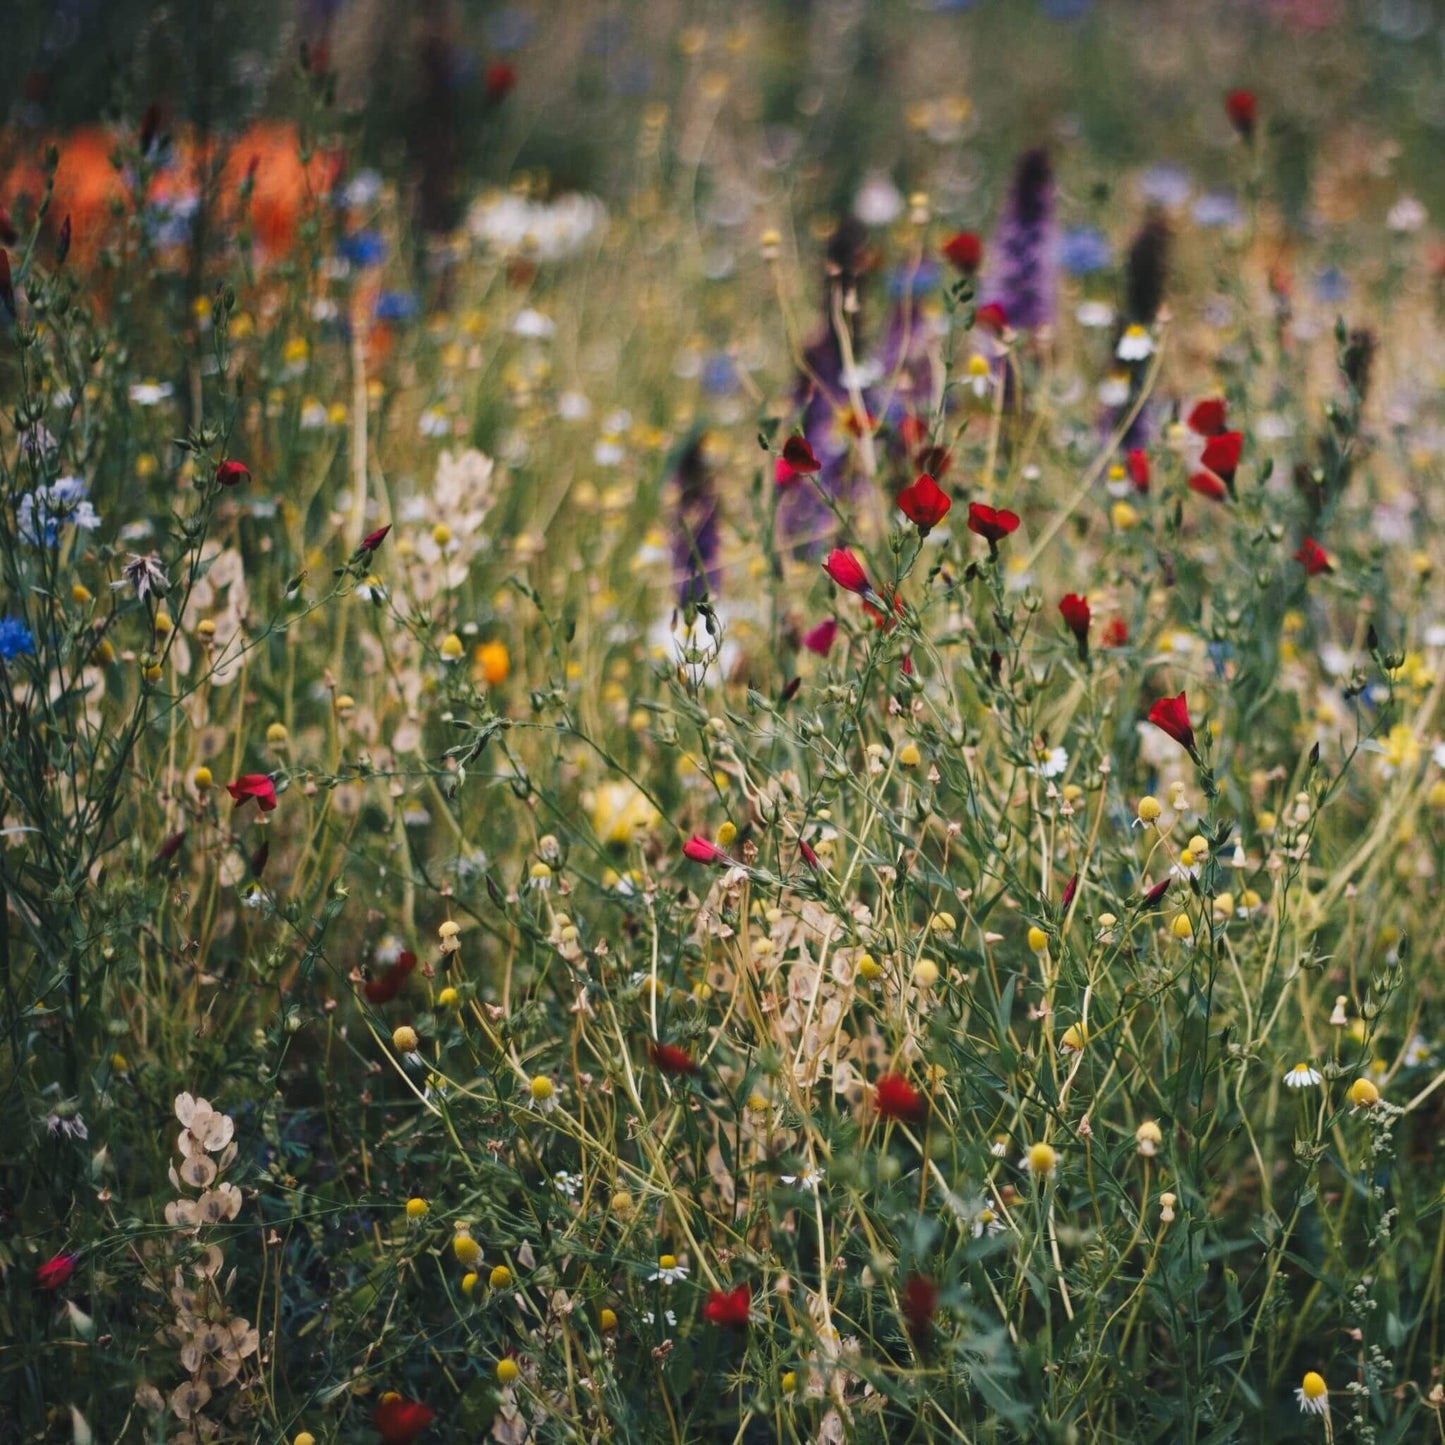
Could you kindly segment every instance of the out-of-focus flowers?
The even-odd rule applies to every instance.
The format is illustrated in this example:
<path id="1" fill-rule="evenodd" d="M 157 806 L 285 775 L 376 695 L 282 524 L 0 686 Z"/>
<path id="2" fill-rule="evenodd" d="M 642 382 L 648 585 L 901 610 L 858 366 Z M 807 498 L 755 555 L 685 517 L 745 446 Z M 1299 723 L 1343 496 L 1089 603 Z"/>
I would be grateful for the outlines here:
<path id="1" fill-rule="evenodd" d="M 32 632 L 22 619 L 6 616 L 0 618 L 0 660 L 10 662 L 21 656 L 35 654 L 35 641 Z"/>
<path id="2" fill-rule="evenodd" d="M 58 541 L 62 526 L 74 526 L 82 530 L 96 530 L 101 524 L 101 519 L 88 499 L 88 488 L 79 477 L 63 477 L 22 496 L 17 506 L 17 522 L 21 538 L 33 544 L 51 546 Z"/>
<path id="3" fill-rule="evenodd" d="M 73 1275 L 79 1256 L 74 1253 L 61 1253 L 54 1256 L 37 1268 L 35 1277 L 38 1285 L 42 1288 L 53 1292 L 63 1287 Z"/>
<path id="4" fill-rule="evenodd" d="M 730 1291 L 716 1290 L 711 1291 L 703 1308 L 704 1319 L 718 1326 L 741 1330 L 748 1327 L 751 1304 L 751 1287 L 745 1282 Z"/>
<path id="5" fill-rule="evenodd" d="M 925 1099 L 901 1074 L 889 1073 L 878 1078 L 874 1087 L 874 1105 L 879 1116 L 886 1119 L 913 1122 L 922 1118 L 925 1110 Z"/>

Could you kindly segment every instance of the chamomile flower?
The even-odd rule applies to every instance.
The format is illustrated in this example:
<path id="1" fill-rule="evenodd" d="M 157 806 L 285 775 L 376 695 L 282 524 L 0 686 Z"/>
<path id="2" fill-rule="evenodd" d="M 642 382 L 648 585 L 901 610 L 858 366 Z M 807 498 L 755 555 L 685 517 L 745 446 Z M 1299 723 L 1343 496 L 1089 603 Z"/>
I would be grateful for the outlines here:
<path id="1" fill-rule="evenodd" d="M 686 1279 L 688 1275 L 688 1269 L 679 1263 L 675 1256 L 665 1253 L 659 1257 L 657 1268 L 648 1276 L 648 1280 L 660 1282 L 665 1285 L 671 1285 Z"/>
<path id="2" fill-rule="evenodd" d="M 1127 327 L 1120 339 L 1116 348 L 1116 356 L 1121 362 L 1136 362 L 1145 360 L 1154 352 L 1154 343 L 1147 330 L 1142 325 L 1134 324 Z"/>
<path id="3" fill-rule="evenodd" d="M 1329 1415 L 1328 1388 L 1325 1379 L 1316 1371 L 1309 1371 L 1304 1376 L 1300 1386 L 1296 1388 L 1295 1395 L 1302 1413 L 1321 1415 Z"/>
<path id="4" fill-rule="evenodd" d="M 1035 774 L 1045 779 L 1052 779 L 1064 773 L 1068 766 L 1069 756 L 1066 750 L 1060 746 L 1049 749 L 1040 746 L 1035 749 L 1036 762 L 1033 768 Z"/>
<path id="5" fill-rule="evenodd" d="M 809 1163 L 799 1175 L 781 1175 L 780 1179 L 782 1183 L 790 1185 L 796 1184 L 801 1189 L 816 1192 L 825 1176 L 825 1171 Z"/>
<path id="6" fill-rule="evenodd" d="M 1291 1089 L 1300 1089 L 1319 1086 L 1322 1082 L 1322 1074 L 1307 1062 L 1299 1062 L 1284 1077 L 1284 1084 Z"/>
<path id="7" fill-rule="evenodd" d="M 1030 1174 L 1042 1179 L 1046 1179 L 1052 1176 L 1058 1165 L 1057 1151 L 1046 1142 L 1039 1142 L 1031 1145 L 1020 1163 L 1020 1167 Z"/>

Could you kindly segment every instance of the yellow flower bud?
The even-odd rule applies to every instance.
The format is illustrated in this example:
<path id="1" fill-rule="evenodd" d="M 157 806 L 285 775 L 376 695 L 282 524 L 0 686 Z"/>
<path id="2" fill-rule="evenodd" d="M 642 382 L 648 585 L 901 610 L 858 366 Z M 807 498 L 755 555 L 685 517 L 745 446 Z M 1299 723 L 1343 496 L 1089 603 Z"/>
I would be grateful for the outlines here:
<path id="1" fill-rule="evenodd" d="M 487 685 L 496 686 L 505 681 L 510 674 L 510 655 L 505 643 L 495 640 L 483 644 L 476 649 L 475 659 L 484 681 Z"/>
<path id="2" fill-rule="evenodd" d="M 1192 938 L 1194 930 L 1192 922 L 1187 914 L 1179 913 L 1171 923 L 1171 932 L 1176 939 L 1185 940 Z"/>
<path id="3" fill-rule="evenodd" d="M 716 842 L 719 847 L 726 848 L 734 842 L 737 836 L 737 827 L 730 821 L 724 821 L 717 830 Z"/>
<path id="4" fill-rule="evenodd" d="M 453 1252 L 457 1262 L 467 1269 L 471 1269 L 481 1260 L 482 1250 L 480 1245 L 469 1233 L 457 1232 L 453 1240 Z"/>
<path id="5" fill-rule="evenodd" d="M 92 595 L 86 587 L 78 583 L 72 586 L 71 593 L 72 601 L 79 606 L 84 606 L 92 600 Z"/>
<path id="6" fill-rule="evenodd" d="M 937 963 L 927 957 L 916 960 L 912 970 L 912 981 L 921 988 L 932 988 L 938 981 L 940 973 Z"/>
<path id="7" fill-rule="evenodd" d="M 867 981 L 873 981 L 882 976 L 883 968 L 870 953 L 864 953 L 857 962 L 857 975 Z"/>
<path id="8" fill-rule="evenodd" d="M 912 769 L 917 767 L 921 760 L 921 753 L 916 744 L 910 741 L 901 748 L 898 753 L 898 763 L 906 769 Z"/>
<path id="9" fill-rule="evenodd" d="M 600 1332 L 607 1333 L 616 1329 L 618 1324 L 618 1318 L 616 1314 L 611 1308 L 603 1307 L 599 1313 L 598 1321 Z"/>
<path id="10" fill-rule="evenodd" d="M 420 1197 L 411 1197 L 407 1202 L 405 1207 L 408 1220 L 419 1221 L 425 1218 L 429 1211 L 429 1206 L 426 1200 Z"/>
<path id="11" fill-rule="evenodd" d="M 514 1383 L 520 1377 L 520 1370 L 515 1361 L 505 1357 L 496 1364 L 496 1377 L 499 1383 L 505 1387 Z"/>
<path id="12" fill-rule="evenodd" d="M 451 1009 L 456 1007 L 459 1000 L 458 990 L 449 986 L 442 989 L 437 996 L 437 1006 L 444 1009 Z"/>
<path id="13" fill-rule="evenodd" d="M 538 1103 L 544 1103 L 552 1099 L 555 1094 L 555 1086 L 552 1080 L 544 1075 L 538 1075 L 531 1079 L 529 1087 L 532 1099 Z"/>
<path id="14" fill-rule="evenodd" d="M 443 660 L 449 662 L 459 659 L 463 654 L 463 645 L 459 636 L 455 633 L 450 633 L 442 641 L 439 646 L 439 653 Z"/>
<path id="15" fill-rule="evenodd" d="M 1158 799 L 1149 794 L 1140 799 L 1137 815 L 1142 822 L 1149 823 L 1158 819 L 1162 812 L 1162 807 Z"/>
<path id="16" fill-rule="evenodd" d="M 213 774 L 209 768 L 203 765 L 198 767 L 193 771 L 192 778 L 193 785 L 197 791 L 202 792 L 207 790 L 213 785 Z"/>
<path id="17" fill-rule="evenodd" d="M 1348 1092 L 1351 1103 L 1357 1108 L 1370 1108 L 1379 1102 L 1381 1096 L 1378 1087 L 1370 1080 L 1366 1078 L 1359 1078 L 1352 1083 Z"/>
<path id="18" fill-rule="evenodd" d="M 394 1031 L 392 1037 L 393 1048 L 400 1053 L 412 1053 L 418 1048 L 419 1039 L 415 1029 L 408 1025 L 400 1025 Z"/>
<path id="19" fill-rule="evenodd" d="M 1039 1142 L 1030 1146 L 1026 1158 L 1027 1166 L 1030 1172 L 1041 1177 L 1046 1177 L 1052 1174 L 1057 1166 L 1057 1153 L 1052 1146 L 1044 1142 Z"/>
<path id="20" fill-rule="evenodd" d="M 479 1282 L 479 1275 L 475 1272 L 468 1272 L 463 1277 L 461 1283 L 461 1287 L 463 1294 L 469 1296 L 473 1294 L 476 1289 Z"/>
<path id="21" fill-rule="evenodd" d="M 505 1264 L 499 1264 L 492 1269 L 489 1278 L 489 1284 L 492 1289 L 499 1290 L 508 1288 L 512 1281 L 512 1275 L 510 1269 Z"/>
<path id="22" fill-rule="evenodd" d="M 1028 928 L 1027 941 L 1029 949 L 1038 955 L 1045 952 L 1048 946 L 1048 937 L 1044 930 L 1035 925 Z"/>

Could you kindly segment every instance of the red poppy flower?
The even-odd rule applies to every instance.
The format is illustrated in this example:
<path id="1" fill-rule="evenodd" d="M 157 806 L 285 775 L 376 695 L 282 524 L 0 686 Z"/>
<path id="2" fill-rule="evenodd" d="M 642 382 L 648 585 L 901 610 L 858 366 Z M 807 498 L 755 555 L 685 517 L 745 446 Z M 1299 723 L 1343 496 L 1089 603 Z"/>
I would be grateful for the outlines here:
<path id="1" fill-rule="evenodd" d="M 1226 113 L 1230 122 L 1241 137 L 1250 141 L 1254 135 L 1257 119 L 1257 98 L 1252 91 L 1245 89 L 1236 89 L 1226 95 L 1224 103 Z"/>
<path id="2" fill-rule="evenodd" d="M 1196 753 L 1196 742 L 1188 712 L 1186 693 L 1182 691 L 1175 697 L 1161 698 L 1154 703 L 1146 720 L 1157 727 L 1192 755 Z"/>
<path id="3" fill-rule="evenodd" d="M 488 66 L 484 78 L 485 93 L 490 100 L 499 101 L 507 96 L 515 86 L 517 78 L 517 70 L 513 65 L 502 61 L 495 61 Z"/>
<path id="4" fill-rule="evenodd" d="M 790 465 L 783 457 L 779 456 L 774 461 L 774 479 L 776 487 L 785 488 L 794 485 L 802 474 Z"/>
<path id="5" fill-rule="evenodd" d="M 1059 610 L 1067 626 L 1081 644 L 1086 644 L 1092 616 L 1090 607 L 1085 597 L 1071 593 L 1065 595 L 1059 604 Z"/>
<path id="6" fill-rule="evenodd" d="M 1133 448 L 1126 454 L 1126 468 L 1136 490 L 1143 495 L 1149 492 L 1151 479 L 1151 465 L 1147 453 L 1141 448 Z"/>
<path id="7" fill-rule="evenodd" d="M 378 1431 L 384 1445 L 411 1445 L 435 1418 L 435 1411 L 422 1403 L 391 1394 L 383 1398 L 373 1414 L 373 1424 Z"/>
<path id="8" fill-rule="evenodd" d="M 900 1293 L 900 1305 L 910 1335 L 916 1342 L 925 1335 L 937 1309 L 937 1287 L 932 1281 L 914 1272 L 908 1276 Z"/>
<path id="9" fill-rule="evenodd" d="M 744 1282 L 732 1291 L 712 1290 L 703 1308 L 704 1318 L 712 1324 L 735 1329 L 747 1329 L 749 1322 L 751 1299 L 750 1285 Z"/>
<path id="10" fill-rule="evenodd" d="M 953 267 L 966 276 L 973 276 L 978 270 L 982 259 L 983 249 L 980 237 L 975 232 L 961 231 L 949 238 L 942 246 L 942 254 Z"/>
<path id="11" fill-rule="evenodd" d="M 36 1269 L 36 1281 L 39 1286 L 47 1290 L 54 1291 L 65 1285 L 71 1278 L 78 1260 L 78 1254 L 61 1252 Z"/>
<path id="12" fill-rule="evenodd" d="M 227 788 L 237 807 L 254 798 L 262 812 L 272 812 L 277 805 L 274 783 L 269 776 L 262 774 L 242 776 L 232 783 L 227 784 Z"/>
<path id="13" fill-rule="evenodd" d="M 409 951 L 402 951 L 394 963 L 382 974 L 365 982 L 363 992 L 370 1002 L 378 1005 L 393 1001 L 418 963 L 417 956 Z"/>
<path id="14" fill-rule="evenodd" d="M 1106 626 L 1102 635 L 1102 645 L 1107 648 L 1114 648 L 1126 646 L 1129 640 L 1128 625 L 1120 618 L 1113 618 Z"/>
<path id="15" fill-rule="evenodd" d="M 782 452 L 782 458 L 795 473 L 808 474 L 821 472 L 821 464 L 806 438 L 801 435 L 793 435 L 785 442 Z"/>
<path id="16" fill-rule="evenodd" d="M 848 591 L 861 595 L 869 594 L 872 590 L 863 567 L 850 550 L 843 548 L 834 548 L 823 564 L 824 569 L 836 584 Z"/>
<path id="17" fill-rule="evenodd" d="M 971 531 L 987 540 L 993 550 L 997 543 L 1015 531 L 1021 523 L 1018 515 L 1006 509 L 995 509 L 983 504 L 970 502 L 968 512 L 968 526 Z"/>
<path id="18" fill-rule="evenodd" d="M 1151 907 L 1160 901 L 1169 889 L 1172 881 L 1171 877 L 1166 876 L 1163 880 L 1147 889 L 1142 897 L 1140 906 L 1144 908 Z"/>
<path id="19" fill-rule="evenodd" d="M 1188 415 L 1187 424 L 1196 434 L 1207 437 L 1212 437 L 1224 431 L 1226 426 L 1226 402 L 1220 398 L 1206 398 L 1195 405 Z"/>
<path id="20" fill-rule="evenodd" d="M 1009 324 L 1006 310 L 1000 303 L 992 302 L 979 307 L 975 314 L 975 323 L 979 328 L 998 334 L 1005 330 Z"/>
<path id="21" fill-rule="evenodd" d="M 882 1118 L 906 1121 L 916 1121 L 922 1117 L 925 1105 L 924 1097 L 902 1075 L 890 1073 L 880 1077 L 875 1084 L 875 1108 Z"/>
<path id="22" fill-rule="evenodd" d="M 1304 565 L 1308 577 L 1333 572 L 1333 564 L 1328 554 L 1313 538 L 1306 536 L 1299 550 L 1294 554 L 1294 560 Z"/>
<path id="23" fill-rule="evenodd" d="M 1223 481 L 1213 473 L 1208 471 L 1200 471 L 1190 476 L 1188 483 L 1189 489 L 1212 500 L 1223 502 L 1228 500 L 1229 492 Z"/>
<path id="24" fill-rule="evenodd" d="M 1212 435 L 1207 442 L 1201 456 L 1202 465 L 1217 475 L 1227 484 L 1232 484 L 1239 462 L 1243 439 L 1243 434 L 1235 430 Z"/>
<path id="25" fill-rule="evenodd" d="M 708 840 L 698 835 L 693 835 L 685 844 L 683 850 L 685 856 L 692 861 L 705 864 L 711 864 L 727 860 L 726 856 L 721 849 Z"/>
<path id="26" fill-rule="evenodd" d="M 828 618 L 811 629 L 803 636 L 802 643 L 803 647 L 820 656 L 826 656 L 835 640 L 838 629 L 838 621 L 833 618 Z"/>
<path id="27" fill-rule="evenodd" d="M 247 466 L 243 463 L 234 459 L 228 459 L 221 462 L 215 470 L 215 479 L 219 484 L 229 487 L 251 480 L 251 474 Z"/>
<path id="28" fill-rule="evenodd" d="M 649 1053 L 652 1061 L 660 1071 L 667 1074 L 683 1076 L 697 1073 L 697 1065 L 685 1048 L 677 1045 L 665 1043 L 654 1043 L 649 1045 Z"/>
<path id="29" fill-rule="evenodd" d="M 360 549 L 365 552 L 374 552 L 383 542 L 391 529 L 390 523 L 364 537 Z"/>
<path id="30" fill-rule="evenodd" d="M 901 511 L 919 530 L 921 535 L 925 535 L 945 517 L 952 506 L 951 499 L 937 485 L 932 477 L 925 473 L 918 476 L 914 482 L 899 494 L 898 505 Z"/>

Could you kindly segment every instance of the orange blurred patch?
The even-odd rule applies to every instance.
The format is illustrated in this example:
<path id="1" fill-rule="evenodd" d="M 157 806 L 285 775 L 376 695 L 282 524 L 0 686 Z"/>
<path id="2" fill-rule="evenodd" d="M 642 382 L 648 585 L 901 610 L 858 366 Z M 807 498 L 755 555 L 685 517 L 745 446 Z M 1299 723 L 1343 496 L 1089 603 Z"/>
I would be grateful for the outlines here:
<path id="1" fill-rule="evenodd" d="M 308 166 L 301 163 L 299 136 L 294 126 L 284 122 L 260 121 L 249 128 L 231 147 L 222 174 L 223 213 L 235 217 L 241 192 L 248 177 L 252 178 L 249 218 L 255 238 L 269 257 L 285 256 L 294 246 L 300 221 L 310 207 L 330 189 L 340 171 L 341 159 L 337 152 L 314 152 Z"/>

